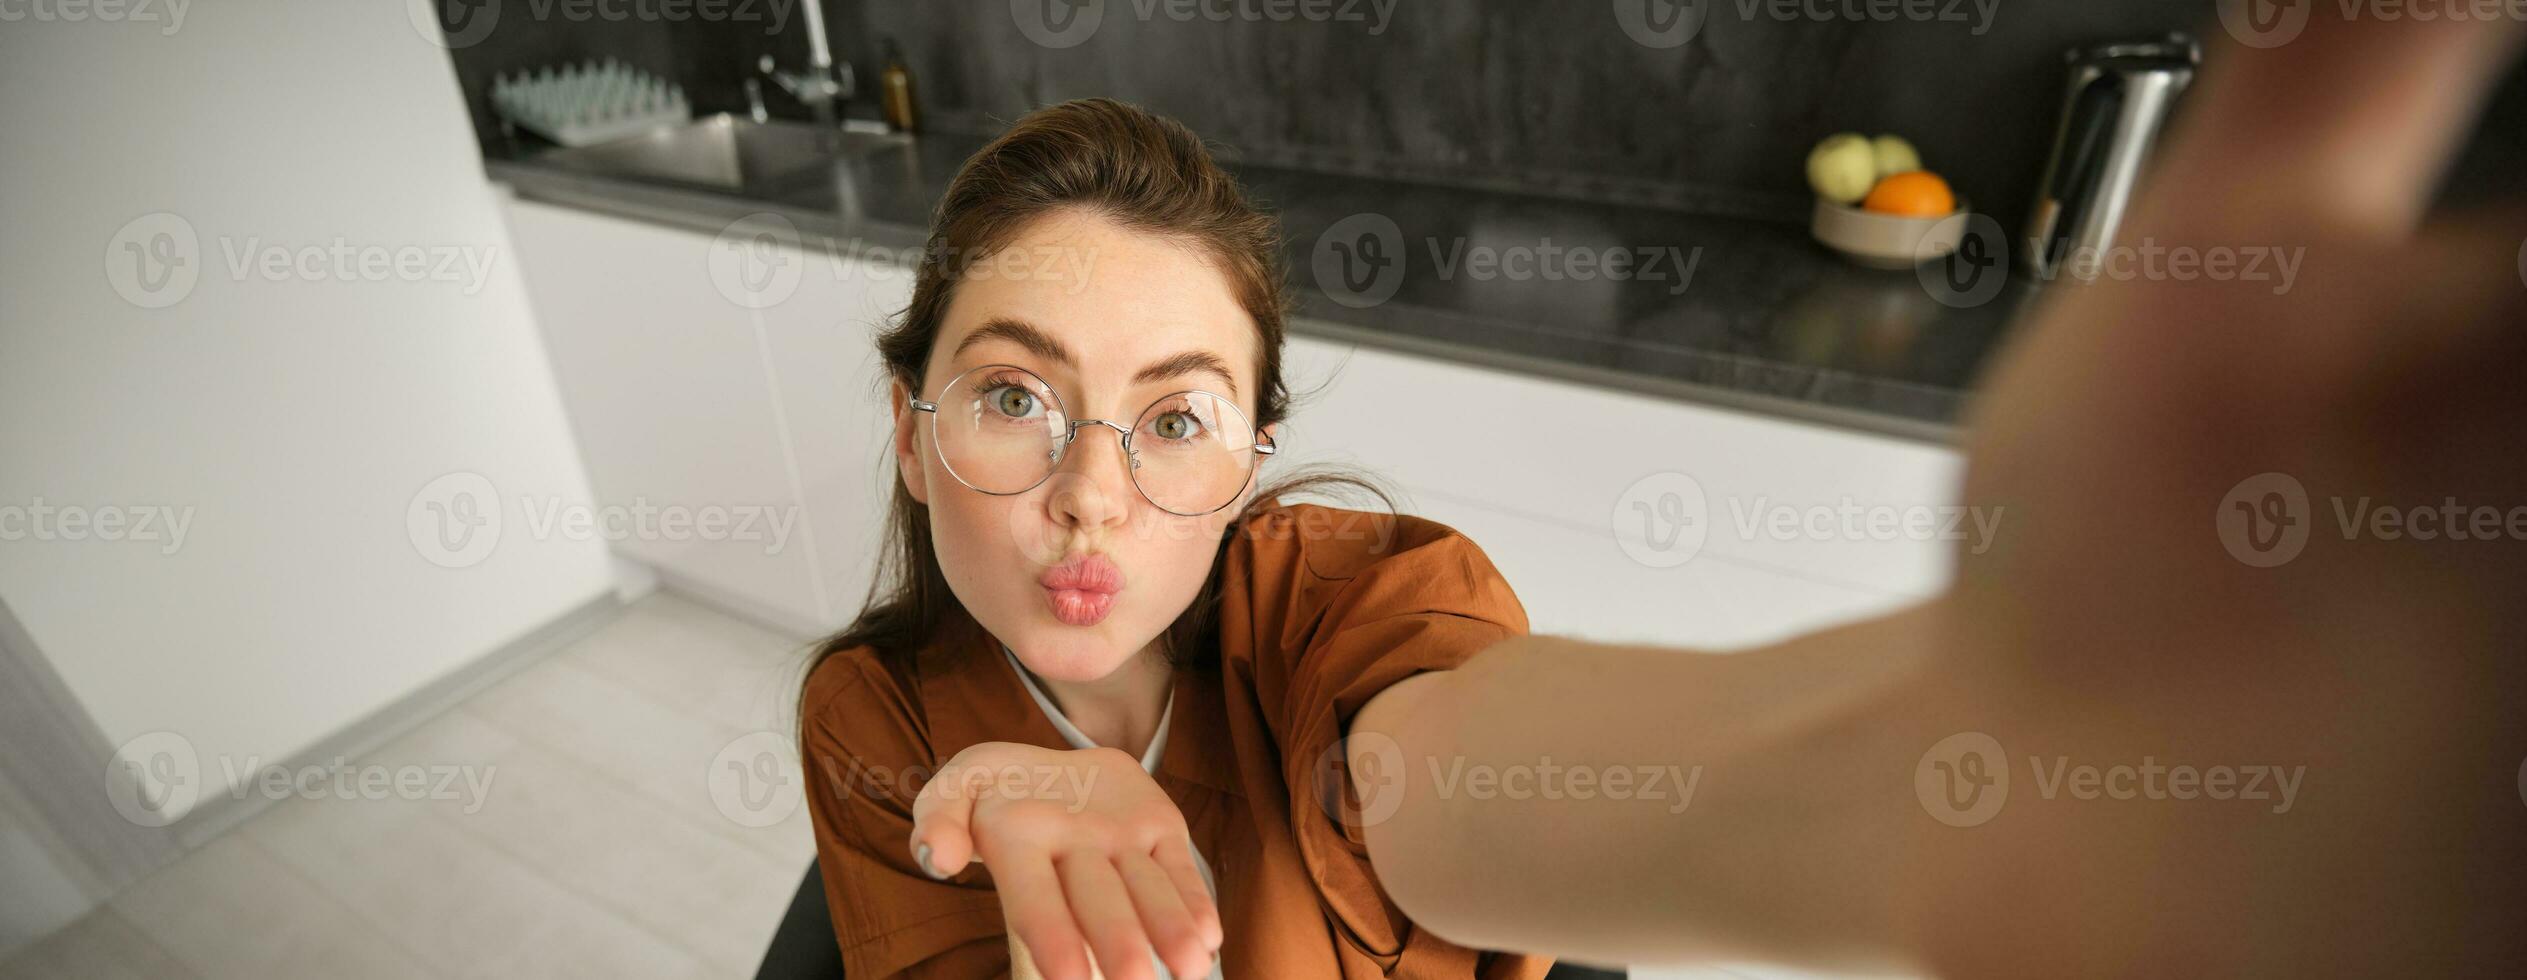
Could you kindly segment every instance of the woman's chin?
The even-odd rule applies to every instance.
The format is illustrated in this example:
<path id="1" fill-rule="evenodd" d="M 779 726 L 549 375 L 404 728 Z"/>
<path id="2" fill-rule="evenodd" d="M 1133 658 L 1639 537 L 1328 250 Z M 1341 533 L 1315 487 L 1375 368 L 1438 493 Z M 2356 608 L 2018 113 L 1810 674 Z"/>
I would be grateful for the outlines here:
<path id="1" fill-rule="evenodd" d="M 1013 641 L 1008 644 L 1028 670 L 1040 678 L 1069 683 L 1093 682 L 1110 675 L 1130 658 L 1137 648 L 1110 643 L 1091 636 L 1046 636 L 1039 633 L 1023 642 Z M 1054 624 L 1052 630 L 1077 633 L 1075 628 Z"/>

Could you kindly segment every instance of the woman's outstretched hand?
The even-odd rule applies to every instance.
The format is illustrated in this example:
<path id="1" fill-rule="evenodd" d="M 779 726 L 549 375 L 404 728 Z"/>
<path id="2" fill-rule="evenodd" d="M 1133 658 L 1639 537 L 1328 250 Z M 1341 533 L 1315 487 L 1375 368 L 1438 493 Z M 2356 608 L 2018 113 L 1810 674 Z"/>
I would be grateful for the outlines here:
<path id="1" fill-rule="evenodd" d="M 1190 850 L 1188 826 L 1179 810 L 1133 756 L 1116 749 L 1056 750 L 1016 743 L 977 743 L 951 758 L 919 793 L 910 845 L 917 862 L 942 879 L 961 873 L 971 861 L 989 866 L 1016 943 L 1048 980 L 1086 980 L 1092 975 L 1089 954 L 1109 980 L 1150 978 L 1153 951 L 1176 978 L 1207 976 L 1223 936 L 1219 913 Z"/>

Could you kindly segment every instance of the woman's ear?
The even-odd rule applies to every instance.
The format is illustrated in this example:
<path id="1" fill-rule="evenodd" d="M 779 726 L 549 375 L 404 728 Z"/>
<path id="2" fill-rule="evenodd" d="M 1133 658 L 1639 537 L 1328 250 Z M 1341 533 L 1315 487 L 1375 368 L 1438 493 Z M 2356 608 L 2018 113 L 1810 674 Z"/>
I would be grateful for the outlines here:
<path id="1" fill-rule="evenodd" d="M 911 498 L 927 507 L 926 469 L 921 458 L 916 437 L 918 414 L 910 406 L 911 393 L 900 380 L 890 382 L 894 427 L 891 443 L 897 462 L 897 468 Z"/>

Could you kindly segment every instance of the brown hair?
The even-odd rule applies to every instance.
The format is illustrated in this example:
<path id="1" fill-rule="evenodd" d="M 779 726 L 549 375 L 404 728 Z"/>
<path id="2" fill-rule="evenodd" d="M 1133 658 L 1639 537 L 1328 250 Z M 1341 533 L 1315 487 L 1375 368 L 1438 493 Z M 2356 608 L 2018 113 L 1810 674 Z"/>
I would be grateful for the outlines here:
<path id="1" fill-rule="evenodd" d="M 1289 305 L 1277 219 L 1254 205 L 1197 136 L 1180 124 L 1137 107 L 1106 99 L 1083 99 L 1033 111 L 967 161 L 939 202 L 908 309 L 876 339 L 887 377 L 918 393 L 955 286 L 969 267 L 1009 244 L 1030 221 L 1071 209 L 1195 246 L 1219 264 L 1258 331 L 1257 428 L 1285 420 L 1293 404 L 1281 371 Z M 863 610 L 851 625 L 817 644 L 807 672 L 835 653 L 867 645 L 886 655 L 908 655 L 949 631 L 980 631 L 980 626 L 954 597 L 933 550 L 928 510 L 895 480 L 881 565 Z M 1335 470 L 1312 468 L 1265 485 L 1233 520 L 1196 598 L 1162 636 L 1169 662 L 1185 668 L 1216 664 L 1217 612 L 1226 547 L 1253 513 L 1282 495 L 1304 489 L 1349 489 L 1375 498 L 1392 512 L 1393 497 L 1369 478 Z"/>

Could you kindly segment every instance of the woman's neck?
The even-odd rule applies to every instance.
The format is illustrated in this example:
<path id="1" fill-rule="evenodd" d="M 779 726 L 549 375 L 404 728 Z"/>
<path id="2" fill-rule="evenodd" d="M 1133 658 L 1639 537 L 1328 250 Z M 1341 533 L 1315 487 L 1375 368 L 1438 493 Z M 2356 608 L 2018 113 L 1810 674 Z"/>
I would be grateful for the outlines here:
<path id="1" fill-rule="evenodd" d="M 1072 725 L 1096 745 L 1122 749 L 1137 757 L 1145 751 L 1156 734 L 1171 689 L 1172 667 L 1155 644 L 1135 654 L 1103 678 L 1080 682 L 1055 681 L 1038 676 L 1033 677 Z"/>

